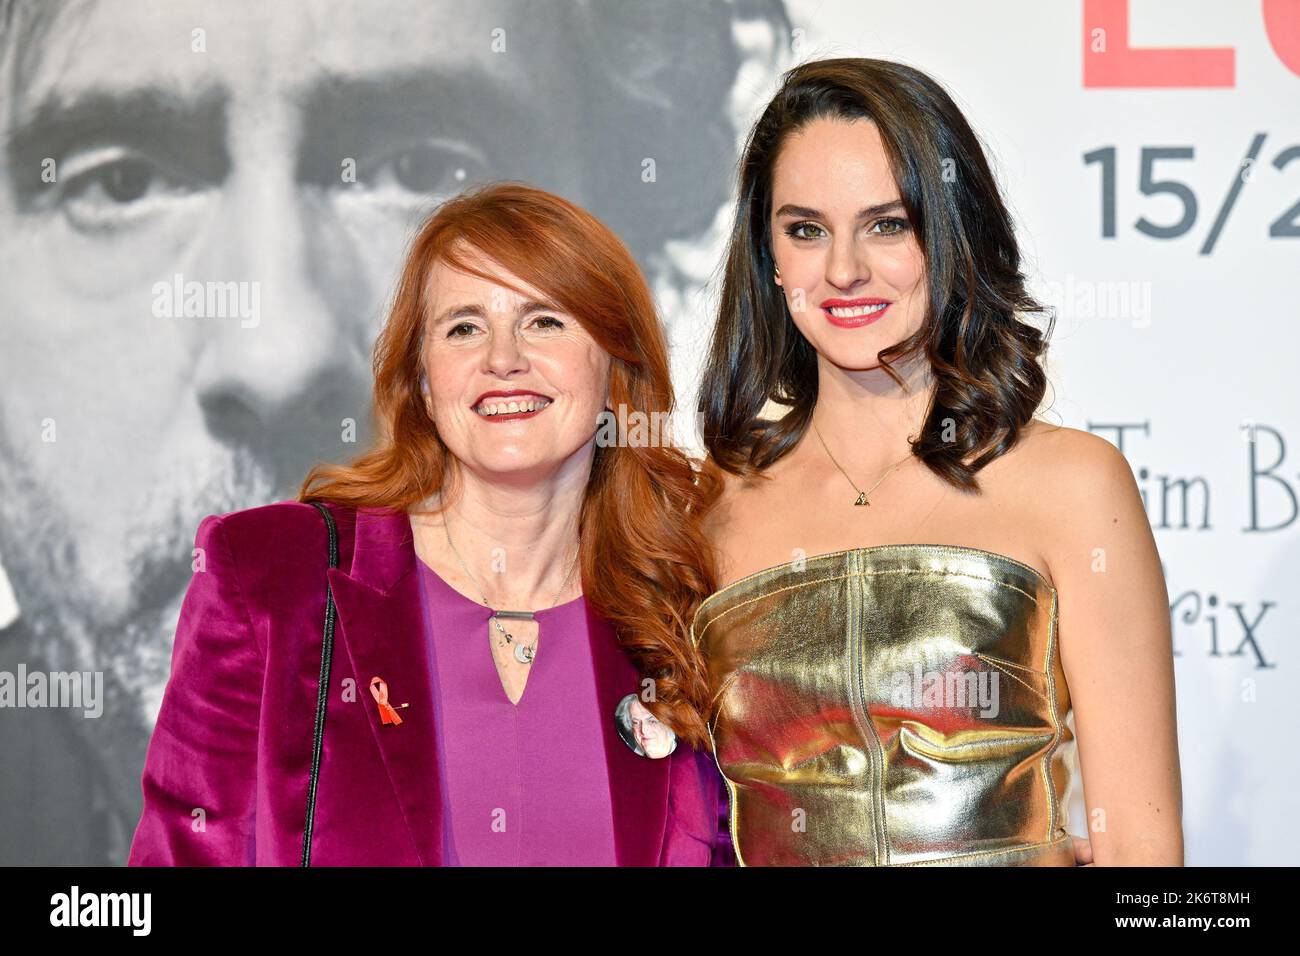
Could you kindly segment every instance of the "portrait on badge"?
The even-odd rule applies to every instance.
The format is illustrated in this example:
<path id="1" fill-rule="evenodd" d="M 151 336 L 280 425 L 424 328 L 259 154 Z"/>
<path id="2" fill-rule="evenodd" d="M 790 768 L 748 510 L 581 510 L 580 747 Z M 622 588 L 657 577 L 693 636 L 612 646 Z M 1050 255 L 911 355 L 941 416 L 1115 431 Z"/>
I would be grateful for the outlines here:
<path id="1" fill-rule="evenodd" d="M 667 757 L 673 753 L 677 746 L 676 736 L 670 728 L 656 717 L 640 700 L 636 694 L 629 694 L 621 700 L 615 713 L 615 720 L 621 737 L 636 754 L 656 759 Z"/>

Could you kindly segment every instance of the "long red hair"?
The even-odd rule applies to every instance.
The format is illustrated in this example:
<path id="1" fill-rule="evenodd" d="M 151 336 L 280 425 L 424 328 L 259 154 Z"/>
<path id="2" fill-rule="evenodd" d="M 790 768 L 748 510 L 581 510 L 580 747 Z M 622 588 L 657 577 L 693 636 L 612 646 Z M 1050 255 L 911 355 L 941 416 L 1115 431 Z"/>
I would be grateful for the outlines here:
<path id="1" fill-rule="evenodd" d="M 623 243 L 597 218 L 560 197 L 517 183 L 496 183 L 463 193 L 442 204 L 419 228 L 405 260 L 386 322 L 373 352 L 375 444 L 347 465 L 317 464 L 305 478 L 297 499 L 405 511 L 442 489 L 450 454 L 439 437 L 422 398 L 422 351 L 430 271 L 437 262 L 502 284 L 505 280 L 471 265 L 464 253 L 478 251 L 534 288 L 575 319 L 611 357 L 610 408 L 670 415 L 674 402 L 665 338 L 643 275 Z M 613 624 L 621 644 L 643 675 L 654 679 L 654 699 L 645 705 L 688 743 L 707 746 L 708 687 L 703 663 L 691 644 L 688 627 L 698 605 L 716 588 L 713 554 L 697 522 L 718 494 L 717 478 L 693 469 L 691 460 L 667 439 L 654 444 L 597 445 L 579 520 L 581 579 L 588 604 Z"/>

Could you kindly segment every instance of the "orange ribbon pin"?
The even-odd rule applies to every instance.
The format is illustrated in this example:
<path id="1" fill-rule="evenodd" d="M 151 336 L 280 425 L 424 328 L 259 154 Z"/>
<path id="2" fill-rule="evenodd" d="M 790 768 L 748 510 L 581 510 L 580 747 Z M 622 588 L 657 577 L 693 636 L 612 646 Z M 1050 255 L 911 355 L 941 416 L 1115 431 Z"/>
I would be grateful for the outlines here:
<path id="1" fill-rule="evenodd" d="M 403 722 L 393 706 L 389 703 L 387 686 L 381 677 L 375 676 L 370 683 L 370 690 L 378 705 L 382 723 L 398 725 Z M 403 708 L 408 707 L 409 703 L 402 703 L 399 707 Z"/>

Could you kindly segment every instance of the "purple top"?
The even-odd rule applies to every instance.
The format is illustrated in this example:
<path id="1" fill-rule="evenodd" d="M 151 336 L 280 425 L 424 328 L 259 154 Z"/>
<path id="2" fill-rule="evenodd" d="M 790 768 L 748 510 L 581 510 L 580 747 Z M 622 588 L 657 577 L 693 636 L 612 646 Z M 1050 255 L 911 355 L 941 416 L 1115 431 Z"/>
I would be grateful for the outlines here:
<path id="1" fill-rule="evenodd" d="M 538 652 L 519 703 L 512 705 L 503 688 L 488 644 L 489 610 L 451 587 L 425 561 L 416 559 L 435 697 L 435 724 L 442 780 L 445 866 L 616 866 L 613 820 L 602 721 L 614 718 L 600 713 L 587 624 L 587 606 L 584 597 L 535 613 L 539 630 Z"/>

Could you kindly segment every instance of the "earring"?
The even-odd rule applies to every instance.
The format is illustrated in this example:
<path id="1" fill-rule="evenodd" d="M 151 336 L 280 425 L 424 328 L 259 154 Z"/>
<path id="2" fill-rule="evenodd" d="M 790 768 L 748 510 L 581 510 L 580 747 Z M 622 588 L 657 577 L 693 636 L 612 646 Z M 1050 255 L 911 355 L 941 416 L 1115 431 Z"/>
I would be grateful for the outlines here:
<path id="1" fill-rule="evenodd" d="M 779 267 L 775 267 L 775 283 L 780 286 L 782 283 Z"/>

